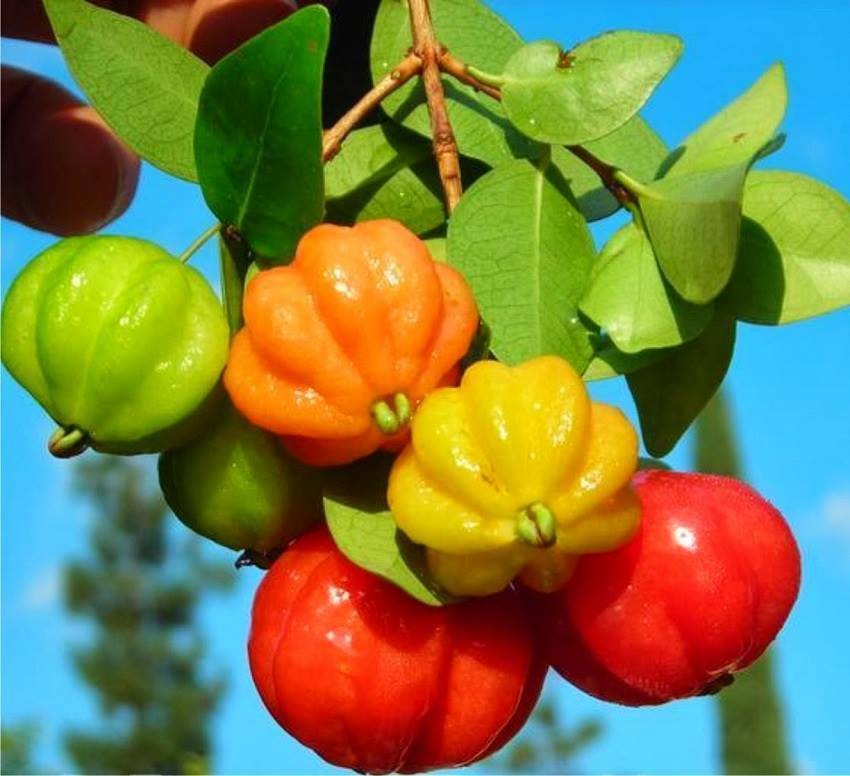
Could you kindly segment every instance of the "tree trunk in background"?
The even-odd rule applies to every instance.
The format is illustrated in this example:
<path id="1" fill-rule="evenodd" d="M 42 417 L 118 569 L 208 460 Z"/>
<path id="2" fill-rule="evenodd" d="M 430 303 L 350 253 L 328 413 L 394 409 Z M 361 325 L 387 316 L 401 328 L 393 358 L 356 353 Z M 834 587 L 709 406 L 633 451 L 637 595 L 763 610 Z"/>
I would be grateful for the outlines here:
<path id="1" fill-rule="evenodd" d="M 142 773 L 199 774 L 212 772 L 211 722 L 225 690 L 224 674 L 211 675 L 205 647 L 206 638 L 198 621 L 198 606 L 212 592 L 229 589 L 235 576 L 232 565 L 208 558 L 199 538 L 176 524 L 167 509 L 150 468 L 124 458 L 97 456 L 84 459 L 75 469 L 78 493 L 92 506 L 88 553 L 65 566 L 64 594 L 68 611 L 86 621 L 89 637 L 71 653 L 79 678 L 88 687 L 103 716 L 100 722 L 85 728 L 73 728 L 65 734 L 65 748 L 78 772 L 121 774 Z"/>
<path id="2" fill-rule="evenodd" d="M 722 756 L 724 771 L 728 774 L 779 774 L 791 772 L 781 700 L 775 682 L 771 649 L 767 651 L 751 668 L 737 675 L 734 684 L 717 695 L 720 717 Z M 739 451 L 725 393 L 721 390 L 715 396 L 702 413 L 696 424 L 694 462 L 696 470 L 744 479 Z"/>

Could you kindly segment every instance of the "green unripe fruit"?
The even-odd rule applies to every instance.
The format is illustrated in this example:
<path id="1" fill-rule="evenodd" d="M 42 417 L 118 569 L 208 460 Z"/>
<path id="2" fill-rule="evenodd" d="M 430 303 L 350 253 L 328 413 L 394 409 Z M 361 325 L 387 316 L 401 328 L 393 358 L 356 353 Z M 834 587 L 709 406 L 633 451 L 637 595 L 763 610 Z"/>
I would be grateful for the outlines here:
<path id="1" fill-rule="evenodd" d="M 221 303 L 203 277 L 151 242 L 126 237 L 92 236 L 64 239 L 35 258 L 14 282 L 2 308 L 2 362 L 15 378 L 63 428 L 51 439 L 51 451 L 58 455 L 73 455 L 88 446 L 106 452 L 125 454 L 156 452 L 183 444 L 196 433 L 206 411 L 218 396 L 217 383 L 228 356 L 229 334 Z"/>
<path id="2" fill-rule="evenodd" d="M 162 454 L 159 460 L 160 485 L 169 506 L 179 519 L 196 532 L 220 544 L 238 550 L 251 550 L 264 554 L 280 548 L 321 521 L 323 515 L 319 472 L 287 456 L 275 436 L 251 425 L 230 404 L 210 429 L 185 447 Z"/>

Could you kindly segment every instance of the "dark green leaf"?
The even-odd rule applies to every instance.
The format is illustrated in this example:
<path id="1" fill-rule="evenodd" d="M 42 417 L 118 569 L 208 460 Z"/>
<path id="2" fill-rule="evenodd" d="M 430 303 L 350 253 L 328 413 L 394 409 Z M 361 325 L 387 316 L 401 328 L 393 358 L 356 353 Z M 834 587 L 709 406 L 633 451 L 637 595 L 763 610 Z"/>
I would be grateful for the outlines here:
<path id="1" fill-rule="evenodd" d="M 782 324 L 821 314 L 850 304 L 850 203 L 829 187 L 810 178 L 794 173 L 753 171 L 747 179 L 744 197 L 744 220 L 736 270 L 722 301 L 739 319 L 761 324 Z"/>
<path id="2" fill-rule="evenodd" d="M 715 298 L 727 284 L 734 268 L 740 232 L 742 193 L 748 165 L 740 164 L 713 170 L 696 171 L 668 177 L 654 183 L 648 193 L 639 197 L 639 202 L 656 257 L 667 279 L 683 299 L 696 304 L 706 304 Z"/>
<path id="3" fill-rule="evenodd" d="M 70 70 L 92 104 L 123 141 L 148 162 L 173 175 L 193 181 L 197 180 L 193 147 L 193 134 L 201 89 L 209 68 L 198 58 L 137 20 L 99 8 L 81 0 L 45 0 L 45 7 Z"/>
<path id="4" fill-rule="evenodd" d="M 624 124 L 644 105 L 654 90 L 675 64 L 681 54 L 682 44 L 676 36 L 630 31 L 615 31 L 592 38 L 566 53 L 553 41 L 541 41 L 527 45 L 512 55 L 503 72 L 502 101 L 508 118 L 525 135 L 540 142 L 556 144 L 574 145 L 605 136 Z"/>
<path id="5" fill-rule="evenodd" d="M 341 151 L 325 168 L 328 221 L 350 224 L 360 221 L 381 218 L 390 218 L 400 221 L 417 234 L 428 232 L 443 223 L 446 217 L 439 178 L 433 161 L 430 143 L 400 127 L 388 123 L 355 131 L 346 139 Z"/>
<path id="6" fill-rule="evenodd" d="M 640 116 L 635 116 L 621 127 L 605 137 L 584 144 L 585 148 L 598 158 L 610 165 L 623 170 L 639 181 L 653 180 L 668 154 L 667 146 Z M 565 148 L 556 145 L 552 150 L 552 162 L 561 172 L 569 184 L 585 217 L 590 221 L 605 218 L 618 210 L 620 205 L 592 169 Z"/>
<path id="7" fill-rule="evenodd" d="M 375 456 L 353 465 L 331 471 L 325 478 L 324 508 L 328 526 L 338 548 L 352 562 L 396 585 L 416 599 L 430 606 L 439 606 L 456 600 L 441 590 L 430 577 L 425 560 L 424 548 L 411 542 L 396 526 L 386 502 L 387 481 L 392 459 L 384 456 Z"/>
<path id="8" fill-rule="evenodd" d="M 461 367 L 464 371 L 475 362 L 491 358 L 491 344 L 492 334 L 489 326 L 482 319 L 479 323 L 478 328 L 467 352 L 461 360 Z"/>
<path id="9" fill-rule="evenodd" d="M 594 268 L 589 287 L 581 301 L 581 310 L 603 330 L 619 350 L 631 355 L 646 350 L 675 346 L 694 338 L 707 326 L 712 316 L 712 305 L 698 306 L 681 300 L 669 287 L 661 274 L 650 244 L 644 233 L 633 224 L 629 224 L 614 235 L 604 248 Z"/>
<path id="10" fill-rule="evenodd" d="M 562 176 L 552 165 L 543 170 L 526 161 L 518 160 L 501 165 L 477 181 L 465 194 L 450 221 L 448 235 L 448 261 L 462 272 L 471 285 L 482 315 L 492 330 L 491 350 L 500 359 L 512 365 L 542 354 L 556 354 L 568 360 L 581 373 L 593 355 L 588 332 L 577 316 L 577 302 L 584 290 L 594 256 L 593 244 L 586 224 Z"/>
<path id="11" fill-rule="evenodd" d="M 731 362 L 735 339 L 735 321 L 730 317 L 719 314 L 698 338 L 670 351 L 664 358 L 627 376 L 628 384 L 636 404 L 645 448 L 653 457 L 663 457 L 668 454 L 698 415 L 721 384 Z"/>
<path id="12" fill-rule="evenodd" d="M 522 46 L 522 40 L 510 26 L 478 0 L 431 0 L 430 4 L 437 37 L 456 56 L 485 70 L 500 73 L 510 56 Z M 493 99 L 446 76 L 443 80 L 447 99 L 447 107 L 460 152 L 467 156 L 481 160 L 491 166 L 517 156 L 528 156 L 534 153 L 534 146 L 513 129 L 505 117 L 501 106 Z M 386 76 L 408 52 L 412 43 L 407 5 L 404 0 L 382 0 L 375 24 L 371 48 L 372 74 L 376 82 Z M 406 85 L 385 100 L 381 106 L 396 121 L 426 137 L 431 135 L 430 120 L 421 85 L 417 80 Z"/>
<path id="13" fill-rule="evenodd" d="M 200 184 L 209 207 L 224 224 L 237 226 L 255 252 L 274 261 L 290 260 L 299 237 L 323 217 L 323 190 L 321 103 L 322 71 L 329 33 L 329 16 L 322 6 L 309 6 L 260 34 L 217 63 L 208 77 L 202 92 L 195 138 L 195 149 Z"/>
<path id="14" fill-rule="evenodd" d="M 647 457 L 639 457 L 638 462 L 638 466 L 639 470 L 647 470 L 652 469 L 666 471 L 672 471 L 672 467 L 664 461 L 658 459 Z"/>

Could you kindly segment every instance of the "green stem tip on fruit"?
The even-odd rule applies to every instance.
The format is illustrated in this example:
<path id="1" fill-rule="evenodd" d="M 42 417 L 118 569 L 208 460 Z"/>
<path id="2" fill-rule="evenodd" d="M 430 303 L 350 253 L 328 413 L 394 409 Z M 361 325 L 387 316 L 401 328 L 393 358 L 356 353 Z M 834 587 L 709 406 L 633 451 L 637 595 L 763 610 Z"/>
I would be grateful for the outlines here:
<path id="1" fill-rule="evenodd" d="M 58 458 L 70 458 L 78 455 L 84 452 L 90 445 L 90 440 L 86 432 L 74 427 L 67 428 L 59 427 L 51 436 L 48 442 L 48 449 L 51 454 Z"/>
<path id="2" fill-rule="evenodd" d="M 386 399 L 378 400 L 371 406 L 370 411 L 372 417 L 380 431 L 389 436 L 394 435 L 411 421 L 412 409 L 410 401 L 406 394 L 399 392 L 392 397 L 392 407 Z"/>
<path id="3" fill-rule="evenodd" d="M 543 503 L 535 502 L 524 509 L 518 514 L 516 525 L 516 534 L 524 542 L 534 547 L 543 548 L 554 545 L 557 537 L 556 524 L 553 513 Z"/>

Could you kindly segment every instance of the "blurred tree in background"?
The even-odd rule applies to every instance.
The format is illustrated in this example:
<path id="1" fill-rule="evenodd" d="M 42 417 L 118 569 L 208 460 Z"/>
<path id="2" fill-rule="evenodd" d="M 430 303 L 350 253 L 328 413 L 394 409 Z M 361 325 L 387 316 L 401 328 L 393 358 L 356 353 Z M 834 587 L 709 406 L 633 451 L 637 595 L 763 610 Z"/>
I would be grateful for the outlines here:
<path id="1" fill-rule="evenodd" d="M 0 735 L 0 773 L 7 774 L 29 774 L 42 773 L 43 769 L 33 763 L 33 751 L 38 735 L 38 724 L 31 721 L 3 725 Z"/>
<path id="2" fill-rule="evenodd" d="M 792 772 L 786 739 L 781 700 L 775 683 L 772 653 L 770 649 L 750 669 L 737 675 L 734 683 L 716 696 L 720 715 L 722 758 L 725 774 L 776 774 Z M 695 433 L 694 468 L 699 471 L 718 474 L 744 479 L 739 451 L 726 395 L 719 390 L 697 421 Z"/>
<path id="3" fill-rule="evenodd" d="M 65 568 L 64 591 L 67 610 L 91 624 L 90 640 L 73 651 L 73 661 L 80 678 L 97 697 L 104 723 L 91 729 L 74 729 L 65 735 L 65 748 L 75 766 L 83 773 L 210 773 L 212 748 L 208 727 L 225 691 L 224 675 L 207 676 L 203 635 L 197 621 L 197 606 L 206 594 L 231 588 L 235 571 L 227 564 L 209 561 L 202 552 L 200 539 L 175 526 L 150 471 L 138 462 L 101 455 L 83 462 L 76 468 L 76 486 L 80 495 L 91 505 L 90 551 L 86 557 L 72 562 Z"/>
<path id="4" fill-rule="evenodd" d="M 603 728 L 594 720 L 584 720 L 571 727 L 564 723 L 553 700 L 544 696 L 528 723 L 509 746 L 481 763 L 478 768 L 485 773 L 544 774 L 575 772 L 574 760 L 580 751 L 599 737 Z"/>

